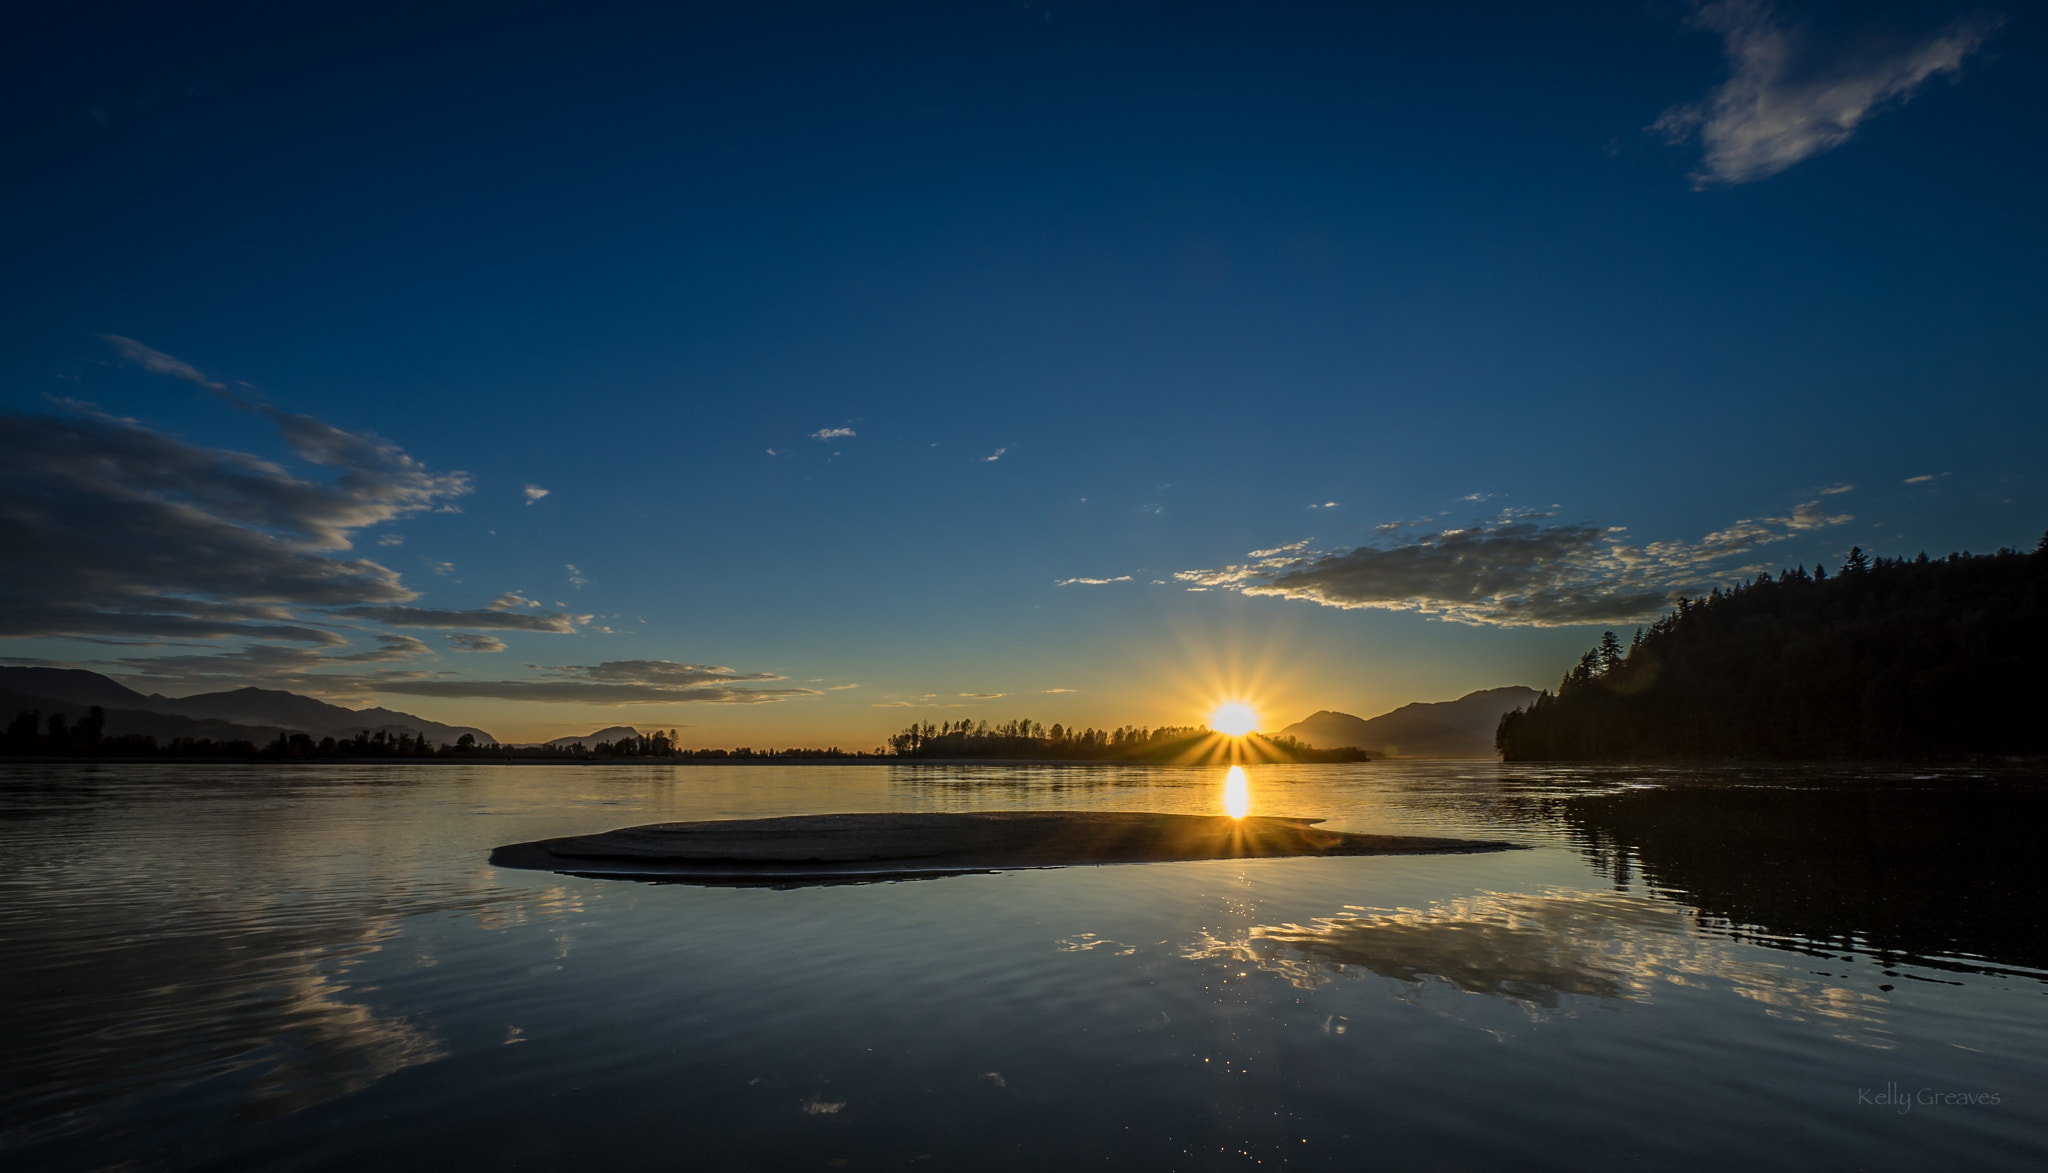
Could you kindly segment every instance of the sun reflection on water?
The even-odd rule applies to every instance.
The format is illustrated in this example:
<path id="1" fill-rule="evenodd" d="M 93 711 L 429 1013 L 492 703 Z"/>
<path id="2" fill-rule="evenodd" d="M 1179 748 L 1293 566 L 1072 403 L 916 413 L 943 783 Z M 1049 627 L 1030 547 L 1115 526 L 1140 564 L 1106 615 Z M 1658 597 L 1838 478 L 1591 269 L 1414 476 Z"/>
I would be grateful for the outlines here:
<path id="1" fill-rule="evenodd" d="M 1229 816 L 1235 819 L 1242 819 L 1249 813 L 1250 799 L 1247 777 L 1242 766 L 1234 765 L 1229 767 L 1224 784 L 1224 807 Z"/>

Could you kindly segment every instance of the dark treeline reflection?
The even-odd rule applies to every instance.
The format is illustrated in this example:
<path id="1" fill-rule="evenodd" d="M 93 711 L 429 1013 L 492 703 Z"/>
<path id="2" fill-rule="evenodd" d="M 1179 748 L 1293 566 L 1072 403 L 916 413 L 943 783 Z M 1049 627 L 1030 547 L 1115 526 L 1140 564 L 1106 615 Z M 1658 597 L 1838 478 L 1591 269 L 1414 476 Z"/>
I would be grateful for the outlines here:
<path id="1" fill-rule="evenodd" d="M 1904 959 L 1980 958 L 1993 965 L 2048 969 L 2048 873 L 2040 865 L 2039 830 L 2048 811 L 2048 789 L 2035 780 L 1942 777 L 1922 780 L 1848 780 L 1812 785 L 1776 778 L 1757 785 L 1675 784 L 1575 795 L 1547 802 L 1596 866 L 1620 884 L 1635 878 L 1693 904 L 1704 919 L 1754 931 L 1763 943 L 1783 946 L 1786 937 L 1822 950 L 1841 949 Z M 1933 965 L 1969 969 L 1969 964 L 1938 960 Z"/>
<path id="2" fill-rule="evenodd" d="M 1552 692 L 1501 718 L 1495 743 L 1507 761 L 1685 758 L 1869 759 L 2048 753 L 2042 665 L 2048 658 L 2048 536 L 2034 552 L 1870 560 L 1856 549 L 1837 575 L 1801 568 L 1681 603 L 1626 647 L 1609 631 Z"/>

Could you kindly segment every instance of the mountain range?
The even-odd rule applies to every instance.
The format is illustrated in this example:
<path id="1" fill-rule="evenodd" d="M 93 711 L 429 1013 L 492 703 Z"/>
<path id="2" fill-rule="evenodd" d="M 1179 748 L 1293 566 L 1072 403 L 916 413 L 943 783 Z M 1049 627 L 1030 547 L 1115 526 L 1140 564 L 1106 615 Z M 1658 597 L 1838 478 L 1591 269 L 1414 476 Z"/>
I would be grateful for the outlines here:
<path id="1" fill-rule="evenodd" d="M 1508 686 L 1473 692 L 1453 701 L 1411 703 L 1369 720 L 1325 709 L 1277 732 L 1317 748 L 1357 747 L 1396 758 L 1495 758 L 1494 733 L 1502 715 L 1517 708 L 1525 708 L 1539 695 L 1536 689 L 1520 686 Z"/>
<path id="2" fill-rule="evenodd" d="M 67 714 L 74 722 L 95 704 L 106 711 L 106 736 L 147 735 L 165 741 L 180 737 L 226 740 L 243 739 L 262 744 L 273 740 L 282 732 L 301 732 L 316 738 L 345 738 L 368 732 L 421 735 L 440 745 L 454 742 L 467 733 L 482 744 L 495 744 L 497 739 L 477 728 L 449 725 L 383 707 L 354 710 L 287 691 L 250 687 L 176 698 L 136 692 L 101 674 L 75 669 L 0 666 L 0 721 L 24 710 Z"/>

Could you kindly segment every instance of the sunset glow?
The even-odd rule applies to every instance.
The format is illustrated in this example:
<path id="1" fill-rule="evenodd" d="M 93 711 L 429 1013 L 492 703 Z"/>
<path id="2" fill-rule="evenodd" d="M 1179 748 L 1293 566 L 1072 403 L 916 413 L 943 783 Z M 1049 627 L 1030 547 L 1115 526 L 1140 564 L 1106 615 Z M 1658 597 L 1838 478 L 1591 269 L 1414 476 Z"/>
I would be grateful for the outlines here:
<path id="1" fill-rule="evenodd" d="M 1239 701 L 1231 701 L 1218 705 L 1208 717 L 1208 726 L 1217 732 L 1234 737 L 1241 737 L 1254 731 L 1259 727 L 1258 715 L 1249 704 Z"/>
<path id="2" fill-rule="evenodd" d="M 1242 766 L 1233 765 L 1229 768 L 1225 778 L 1224 795 L 1224 805 L 1226 813 L 1234 819 L 1242 819 L 1249 813 L 1250 801 L 1247 776 Z"/>

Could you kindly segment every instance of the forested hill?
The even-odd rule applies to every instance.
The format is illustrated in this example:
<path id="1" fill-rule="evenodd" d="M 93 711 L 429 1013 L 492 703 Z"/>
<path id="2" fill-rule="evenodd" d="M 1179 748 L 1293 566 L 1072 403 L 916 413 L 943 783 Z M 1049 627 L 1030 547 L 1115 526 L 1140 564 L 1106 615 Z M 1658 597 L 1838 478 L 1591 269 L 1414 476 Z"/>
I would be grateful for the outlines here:
<path id="1" fill-rule="evenodd" d="M 2048 752 L 2048 539 L 2033 552 L 1871 561 L 1857 549 L 1839 573 L 1789 571 L 1681 604 L 1624 648 L 1611 632 L 1563 679 L 1557 690 L 1501 718 L 1495 742 L 1507 761 L 1687 758 L 1903 758 Z"/>

